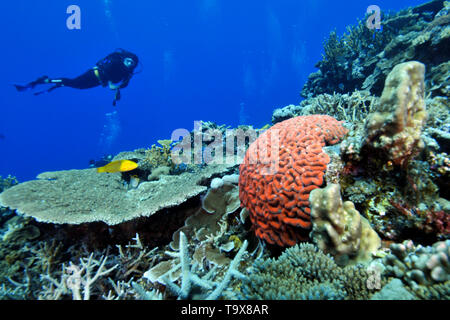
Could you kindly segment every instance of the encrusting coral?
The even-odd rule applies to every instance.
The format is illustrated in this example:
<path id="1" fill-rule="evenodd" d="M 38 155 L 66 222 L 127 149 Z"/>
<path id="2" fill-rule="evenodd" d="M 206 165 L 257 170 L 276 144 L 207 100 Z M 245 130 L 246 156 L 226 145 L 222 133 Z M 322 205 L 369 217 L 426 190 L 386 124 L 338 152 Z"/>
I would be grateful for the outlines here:
<path id="1" fill-rule="evenodd" d="M 348 263 L 366 262 L 371 258 L 371 254 L 376 252 L 381 245 L 381 241 L 378 235 L 371 227 L 368 221 L 363 217 L 359 213 L 355 208 L 353 203 L 349 201 L 343 202 L 340 193 L 340 188 L 338 184 L 331 184 L 325 188 L 312 190 L 309 198 L 311 205 L 311 215 L 313 227 L 310 236 L 320 249 L 326 253 L 330 253 L 336 260 L 338 264 L 344 265 Z"/>
<path id="2" fill-rule="evenodd" d="M 339 142 L 348 130 L 342 126 L 341 122 L 329 116 L 323 115 L 311 115 L 293 118 L 276 124 L 261 135 L 255 142 L 251 144 L 240 167 L 239 189 L 242 206 L 248 208 L 256 236 L 278 246 L 291 246 L 300 241 L 306 240 L 311 227 L 309 201 L 309 193 L 323 184 L 323 177 L 330 157 L 321 149 L 326 143 L 334 144 Z"/>

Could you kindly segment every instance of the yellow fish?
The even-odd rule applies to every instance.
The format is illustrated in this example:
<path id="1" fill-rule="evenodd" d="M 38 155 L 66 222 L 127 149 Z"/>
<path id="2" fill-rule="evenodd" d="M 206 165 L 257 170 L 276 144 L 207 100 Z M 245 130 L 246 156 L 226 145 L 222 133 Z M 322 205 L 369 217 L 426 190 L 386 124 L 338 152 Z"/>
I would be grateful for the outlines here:
<path id="1" fill-rule="evenodd" d="M 97 172 L 101 173 L 102 172 L 112 173 L 119 172 L 124 172 L 133 170 L 138 167 L 138 164 L 132 161 L 128 160 L 118 160 L 109 163 L 106 165 L 102 167 L 97 168 Z"/>

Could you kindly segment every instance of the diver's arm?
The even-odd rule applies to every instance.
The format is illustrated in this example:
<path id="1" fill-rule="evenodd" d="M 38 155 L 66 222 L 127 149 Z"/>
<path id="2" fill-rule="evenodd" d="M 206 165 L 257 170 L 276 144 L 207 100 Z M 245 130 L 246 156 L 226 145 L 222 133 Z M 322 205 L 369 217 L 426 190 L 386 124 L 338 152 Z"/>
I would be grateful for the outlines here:
<path id="1" fill-rule="evenodd" d="M 110 89 L 113 90 L 126 88 L 128 86 L 130 78 L 129 80 L 129 78 L 123 81 L 119 84 L 113 84 L 110 80 L 108 83 Z"/>
<path id="2" fill-rule="evenodd" d="M 121 85 L 117 84 L 117 85 L 113 83 L 110 81 L 108 81 L 108 85 L 111 90 L 115 90 L 121 88 Z"/>
<path id="3" fill-rule="evenodd" d="M 122 82 L 119 87 L 121 89 L 126 88 L 128 85 L 131 78 L 130 76 L 129 78 L 128 78 L 123 81 Z"/>

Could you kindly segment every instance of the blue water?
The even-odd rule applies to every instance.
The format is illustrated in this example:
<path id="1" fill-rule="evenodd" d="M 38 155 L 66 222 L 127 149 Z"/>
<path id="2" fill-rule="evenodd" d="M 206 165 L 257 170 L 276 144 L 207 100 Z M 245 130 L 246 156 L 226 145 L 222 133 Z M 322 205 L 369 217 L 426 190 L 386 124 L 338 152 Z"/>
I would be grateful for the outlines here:
<path id="1" fill-rule="evenodd" d="M 192 129 L 196 119 L 234 126 L 247 123 L 259 128 L 270 122 L 273 109 L 301 101 L 299 93 L 310 73 L 316 71 L 314 66 L 321 58 L 323 41 L 334 28 L 341 35 L 347 26 L 363 18 L 369 5 L 376 4 L 383 10 L 397 10 L 425 2 L 412 0 L 342 1 L 314 0 L 174 0 L 170 1 L 116 0 L 27 0 L 3 1 L 0 10 L 0 24 L 2 47 L 0 54 L 2 69 L 0 83 L 0 176 L 14 175 L 21 181 L 34 179 L 39 172 L 68 169 L 82 169 L 88 167 L 90 159 L 100 158 L 104 154 L 150 146 L 159 139 L 168 139 L 176 128 Z M 133 77 L 128 87 L 122 91 L 122 99 L 116 107 L 112 107 L 113 91 L 101 87 L 85 90 L 61 88 L 49 94 L 34 96 L 30 92 L 18 93 L 11 83 L 25 84 L 43 75 L 54 77 L 74 77 L 84 72 L 116 48 L 124 48 L 137 54 L 142 62 L 144 70 Z M 81 30 L 69 30 L 66 25 L 67 7 L 74 4 L 81 8 Z"/>

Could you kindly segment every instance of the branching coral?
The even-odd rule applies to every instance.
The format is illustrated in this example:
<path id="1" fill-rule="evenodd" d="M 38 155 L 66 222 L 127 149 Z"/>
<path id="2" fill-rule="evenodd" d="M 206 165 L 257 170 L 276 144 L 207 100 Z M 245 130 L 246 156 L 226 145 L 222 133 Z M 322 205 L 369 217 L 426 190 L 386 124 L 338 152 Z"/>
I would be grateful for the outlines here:
<path id="1" fill-rule="evenodd" d="M 98 260 L 93 258 L 93 252 L 88 258 L 80 258 L 80 265 L 78 265 L 71 263 L 67 266 L 63 265 L 61 276 L 61 278 L 57 280 L 48 275 L 43 275 L 41 279 L 48 281 L 48 285 L 44 285 L 40 298 L 45 299 L 57 300 L 62 298 L 65 295 L 72 295 L 73 300 L 89 300 L 95 288 L 94 284 L 101 278 L 105 276 L 115 269 L 118 265 L 115 265 L 107 269 L 106 268 L 107 257 L 103 256 Z"/>
<path id="2" fill-rule="evenodd" d="M 9 174 L 6 178 L 2 178 L 0 175 L 0 193 L 7 189 L 8 188 L 17 184 L 18 182 L 16 178 L 10 175 Z"/>
<path id="3" fill-rule="evenodd" d="M 158 140 L 158 144 L 160 144 L 160 146 L 153 144 L 151 148 L 147 149 L 145 152 L 145 157 L 143 162 L 141 166 L 149 167 L 152 169 L 162 166 L 166 167 L 173 168 L 174 166 L 171 159 L 171 154 L 172 140 Z"/>
<path id="4" fill-rule="evenodd" d="M 179 252 L 177 255 L 179 258 L 179 266 L 174 266 L 181 269 L 181 286 L 171 281 L 167 274 L 161 276 L 160 280 L 166 285 L 168 289 L 180 299 L 191 299 L 214 300 L 220 298 L 228 287 L 233 277 L 243 280 L 246 277 L 238 271 L 240 261 L 242 260 L 247 247 L 247 241 L 245 241 L 234 258 L 230 263 L 227 270 L 221 279 L 214 280 L 217 276 L 218 271 L 217 266 L 213 268 L 201 276 L 199 276 L 200 272 L 198 264 L 194 262 L 192 265 L 190 260 L 187 239 L 183 232 L 180 233 Z"/>
<path id="5" fill-rule="evenodd" d="M 291 105 L 274 111 L 272 117 L 272 123 L 280 122 L 290 118 L 302 115 L 325 114 L 333 117 L 339 120 L 356 124 L 364 121 L 368 114 L 375 110 L 378 103 L 378 98 L 370 95 L 369 91 L 360 91 L 356 90 L 350 94 L 342 94 L 336 93 L 332 94 L 321 94 L 307 99 L 301 102 L 299 106 Z"/>
<path id="6" fill-rule="evenodd" d="M 342 268 L 338 266 L 330 255 L 325 254 L 312 244 L 306 243 L 301 243 L 285 250 L 279 258 L 255 261 L 247 279 L 241 289 L 241 297 L 247 299 L 265 299 L 276 300 L 287 299 L 291 300 L 316 299 L 367 299 L 375 289 L 367 285 L 369 275 L 361 265 Z"/>
<path id="7" fill-rule="evenodd" d="M 346 32 L 341 38 L 335 32 L 331 32 L 330 36 L 324 43 L 324 54 L 322 60 L 317 63 L 318 72 L 311 74 L 301 93 L 303 97 L 308 98 L 321 94 L 337 92 L 342 93 L 351 92 L 357 89 L 369 90 L 373 95 L 379 95 L 383 88 L 384 79 L 393 66 L 400 63 L 413 60 L 419 60 L 426 64 L 430 71 L 430 75 L 427 86 L 432 89 L 434 95 L 448 95 L 448 78 L 445 74 L 448 69 L 448 39 L 450 34 L 448 24 L 448 9 L 443 6 L 443 1 L 432 1 L 434 7 L 422 5 L 391 14 L 382 13 L 381 30 L 367 28 L 366 23 L 368 19 L 359 20 L 355 26 L 348 27 Z"/>

